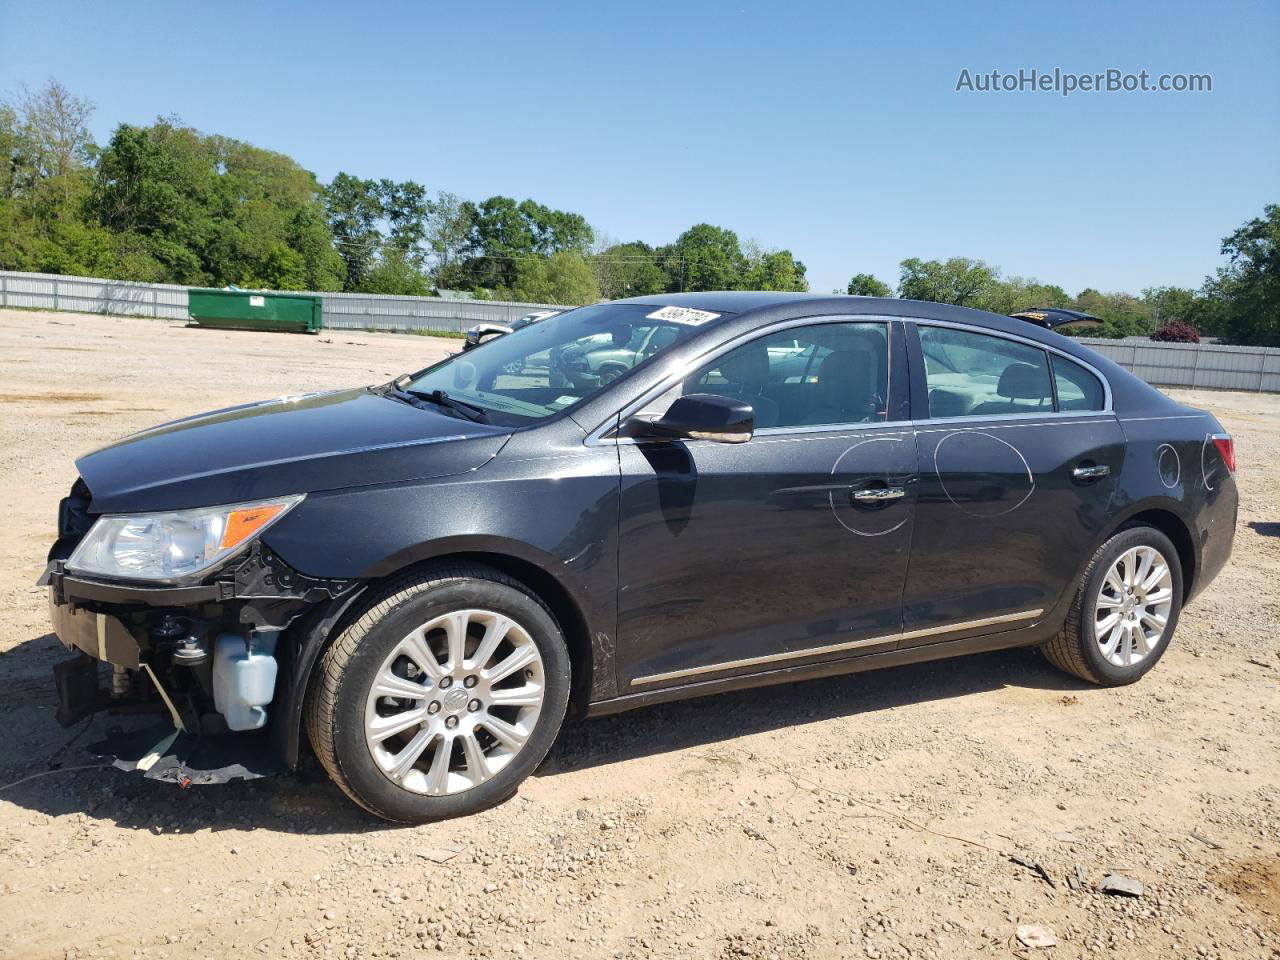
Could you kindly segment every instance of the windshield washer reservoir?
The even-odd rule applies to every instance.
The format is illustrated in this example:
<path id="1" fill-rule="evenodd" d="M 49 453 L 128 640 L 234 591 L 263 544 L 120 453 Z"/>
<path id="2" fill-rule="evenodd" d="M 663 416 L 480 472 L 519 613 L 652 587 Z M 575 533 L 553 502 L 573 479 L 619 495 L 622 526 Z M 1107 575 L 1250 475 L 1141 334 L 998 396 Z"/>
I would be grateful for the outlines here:
<path id="1" fill-rule="evenodd" d="M 274 653 L 278 631 L 257 631 L 252 634 L 252 648 L 247 647 L 245 636 L 227 632 L 219 634 L 215 641 L 213 673 L 214 706 L 223 715 L 231 731 L 243 731 L 261 728 L 267 723 L 266 707 L 273 698 L 277 669 Z"/>

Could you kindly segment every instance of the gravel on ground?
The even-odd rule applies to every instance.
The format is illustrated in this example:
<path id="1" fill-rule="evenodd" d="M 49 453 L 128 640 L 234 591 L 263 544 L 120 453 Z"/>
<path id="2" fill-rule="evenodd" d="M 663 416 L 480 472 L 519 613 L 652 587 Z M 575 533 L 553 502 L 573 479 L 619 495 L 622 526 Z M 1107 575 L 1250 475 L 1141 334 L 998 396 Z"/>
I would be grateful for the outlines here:
<path id="1" fill-rule="evenodd" d="M 1242 499 L 1235 552 L 1229 567 L 1185 613 L 1168 656 L 1138 685 L 1099 690 L 1057 672 L 1032 651 L 1008 651 L 659 706 L 568 726 L 542 767 L 509 803 L 478 816 L 420 827 L 391 827 L 368 818 L 320 775 L 183 790 L 109 769 L 70 769 L 93 761 L 82 749 L 118 719 L 99 715 L 82 731 L 59 728 L 49 668 L 66 655 L 49 631 L 44 591 L 34 586 L 79 452 L 162 420 L 258 398 L 385 380 L 458 349 L 457 340 L 328 331 L 317 337 L 214 331 L 151 320 L 0 310 L 0 471 L 7 497 L 0 555 L 0 957 L 633 958 L 939 958 L 973 957 L 1274 958 L 1280 954 L 1280 395 L 1176 392 L 1178 399 L 1212 410 L 1236 439 Z"/>

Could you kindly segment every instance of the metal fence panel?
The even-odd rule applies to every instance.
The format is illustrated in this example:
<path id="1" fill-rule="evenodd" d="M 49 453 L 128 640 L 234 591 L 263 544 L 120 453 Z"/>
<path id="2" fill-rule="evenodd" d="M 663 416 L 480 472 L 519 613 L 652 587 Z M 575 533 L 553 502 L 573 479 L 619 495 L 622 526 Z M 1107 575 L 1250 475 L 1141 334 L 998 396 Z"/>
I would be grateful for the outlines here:
<path id="1" fill-rule="evenodd" d="M 186 286 L 137 283 L 91 278 L 0 271 L 0 306 L 185 320 L 189 318 Z M 324 326 L 336 329 L 362 329 L 409 332 L 424 331 L 461 332 L 479 322 L 509 323 L 536 310 L 567 309 L 561 306 L 519 302 L 450 300 L 432 297 L 385 296 L 353 293 L 319 292 L 323 300 Z"/>
<path id="2" fill-rule="evenodd" d="M 1280 392 L 1280 349 L 1202 344 L 1161 343 L 1138 339 L 1115 340 L 1082 337 L 1080 341 L 1153 385 Z M 188 320 L 187 287 L 137 283 L 91 278 L 0 271 L 0 307 L 33 308 Z M 460 332 L 480 322 L 508 323 L 531 311 L 565 309 L 554 305 L 515 302 L 451 300 L 432 297 L 402 297 L 352 293 L 322 292 L 325 328 L 411 332 L 425 331 Z"/>
<path id="3" fill-rule="evenodd" d="M 0 271 L 0 306 L 120 315 L 183 319 L 187 318 L 187 288 L 173 285 L 150 284 L 92 278 Z"/>
<path id="4" fill-rule="evenodd" d="M 1078 338 L 1081 342 L 1153 385 L 1272 392 L 1280 392 L 1280 348 L 1242 347 L 1203 343 L 1199 344 L 1164 343 L 1130 339 L 1114 340 L 1095 338 Z"/>
<path id="5" fill-rule="evenodd" d="M 438 298 L 378 296 L 343 293 L 325 293 L 324 298 L 325 326 L 340 329 L 373 329 L 406 331 L 431 330 L 461 332 L 479 322 L 509 323 L 530 312 L 540 310 L 566 309 L 552 305 L 498 301 L 463 301 Z"/>

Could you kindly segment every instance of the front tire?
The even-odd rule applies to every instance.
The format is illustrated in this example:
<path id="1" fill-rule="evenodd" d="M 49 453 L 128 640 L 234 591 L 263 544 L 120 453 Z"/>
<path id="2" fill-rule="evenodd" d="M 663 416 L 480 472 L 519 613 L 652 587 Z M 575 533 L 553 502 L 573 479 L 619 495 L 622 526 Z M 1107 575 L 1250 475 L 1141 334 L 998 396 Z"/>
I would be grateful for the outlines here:
<path id="1" fill-rule="evenodd" d="M 1183 591 L 1182 569 L 1176 549 L 1166 535 L 1152 527 L 1138 526 L 1122 529 L 1099 548 L 1086 570 L 1060 633 L 1040 648 L 1048 660 L 1062 670 L 1101 686 L 1119 686 L 1135 682 L 1154 666 L 1165 652 L 1178 622 Z"/>
<path id="2" fill-rule="evenodd" d="M 429 569 L 401 578 L 374 595 L 324 652 L 307 700 L 307 729 L 315 752 L 333 781 L 356 802 L 376 816 L 399 822 L 422 822 L 475 813 L 509 798 L 546 755 L 563 721 L 570 689 L 570 662 L 561 630 L 548 609 L 520 583 L 491 568 L 468 564 Z"/>

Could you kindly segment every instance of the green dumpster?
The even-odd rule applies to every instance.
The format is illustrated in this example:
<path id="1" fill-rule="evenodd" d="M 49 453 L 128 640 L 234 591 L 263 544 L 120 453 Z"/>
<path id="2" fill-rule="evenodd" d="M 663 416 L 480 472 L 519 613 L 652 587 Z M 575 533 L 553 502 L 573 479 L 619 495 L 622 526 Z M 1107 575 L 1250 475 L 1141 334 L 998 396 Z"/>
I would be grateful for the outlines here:
<path id="1" fill-rule="evenodd" d="M 281 332 L 297 332 L 318 333 L 322 327 L 322 297 L 308 295 L 234 290 L 192 289 L 188 291 L 190 319 L 199 326 Z"/>

